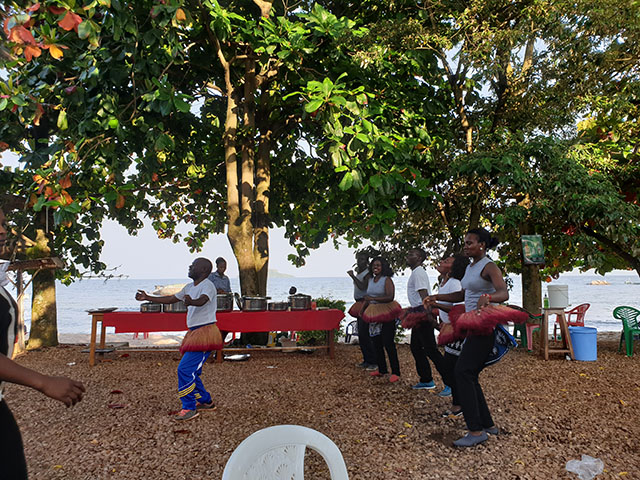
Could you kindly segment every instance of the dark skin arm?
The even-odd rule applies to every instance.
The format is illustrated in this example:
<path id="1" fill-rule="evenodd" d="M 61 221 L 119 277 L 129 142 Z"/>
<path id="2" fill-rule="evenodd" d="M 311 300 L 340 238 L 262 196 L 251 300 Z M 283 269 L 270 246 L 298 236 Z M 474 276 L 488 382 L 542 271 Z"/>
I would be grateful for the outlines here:
<path id="1" fill-rule="evenodd" d="M 352 279 L 355 285 L 361 290 L 367 291 L 366 290 L 368 285 L 368 281 L 370 277 L 370 274 L 368 274 L 362 279 L 364 280 L 359 280 L 354 273 L 353 270 L 349 270 L 347 273 Z"/>
<path id="2" fill-rule="evenodd" d="M 82 400 L 85 389 L 84 385 L 80 382 L 64 377 L 57 377 L 40 374 L 39 372 L 24 367 L 10 359 L 4 355 L 0 354 L 0 379 L 5 381 L 30 387 L 40 392 L 53 399 L 60 401 L 69 407 Z"/>
<path id="3" fill-rule="evenodd" d="M 464 301 L 464 290 L 445 294 L 437 294 L 428 296 L 425 298 L 423 298 L 423 305 L 426 307 L 431 306 L 433 308 L 438 300 L 448 302 L 454 303 L 458 303 Z"/>
<path id="4" fill-rule="evenodd" d="M 393 282 L 391 278 L 387 277 L 385 283 L 385 295 L 376 297 L 367 295 L 364 298 L 365 301 L 375 301 L 379 303 L 384 303 L 393 302 L 395 295 L 395 287 Z"/>
<path id="5" fill-rule="evenodd" d="M 185 295 L 185 297 L 184 302 L 186 306 L 194 306 L 199 307 L 204 305 L 210 300 L 208 296 L 204 294 L 203 294 L 197 299 L 192 299 L 189 295 Z"/>
<path id="6" fill-rule="evenodd" d="M 180 301 L 175 295 L 159 296 L 153 296 L 148 294 L 142 290 L 138 290 L 135 296 L 136 300 L 141 301 L 148 301 L 156 303 L 167 304 L 171 304 Z"/>
<path id="7" fill-rule="evenodd" d="M 492 283 L 496 291 L 489 296 L 482 295 L 478 302 L 478 310 L 482 309 L 490 303 L 501 303 L 507 301 L 509 298 L 508 290 L 501 271 L 493 262 L 486 265 L 481 273 L 482 278 Z"/>

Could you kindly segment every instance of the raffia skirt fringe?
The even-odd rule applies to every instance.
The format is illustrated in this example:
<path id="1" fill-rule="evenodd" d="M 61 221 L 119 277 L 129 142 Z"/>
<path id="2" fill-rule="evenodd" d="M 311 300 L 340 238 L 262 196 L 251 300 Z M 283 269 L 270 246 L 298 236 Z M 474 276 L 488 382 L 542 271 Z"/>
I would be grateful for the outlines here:
<path id="1" fill-rule="evenodd" d="M 402 327 L 406 329 L 410 329 L 422 324 L 429 324 L 435 328 L 436 323 L 435 318 L 432 312 L 427 312 L 423 306 L 418 306 L 416 307 L 411 307 L 404 309 L 400 317 Z"/>
<path id="2" fill-rule="evenodd" d="M 401 315 L 403 310 L 399 303 L 395 301 L 385 303 L 381 303 L 369 304 L 363 312 L 362 317 L 363 320 L 368 323 L 383 323 L 396 320 Z"/>
<path id="3" fill-rule="evenodd" d="M 187 332 L 183 340 L 180 348 L 180 352 L 183 353 L 187 351 L 204 351 L 221 350 L 223 347 L 222 337 L 219 329 L 216 324 L 209 324 Z"/>
<path id="4" fill-rule="evenodd" d="M 351 306 L 348 312 L 352 317 L 356 318 L 360 317 L 363 308 L 365 304 L 366 303 L 362 300 L 358 300 Z"/>
<path id="5" fill-rule="evenodd" d="M 449 313 L 449 319 L 451 323 L 451 327 L 442 328 L 438 337 L 438 344 L 442 345 L 463 339 L 470 335 L 488 335 L 492 333 L 498 324 L 517 323 L 524 323 L 529 317 L 528 313 L 521 311 L 502 305 L 489 305 L 485 307 L 480 311 L 476 310 L 464 312 L 464 306 L 458 305 L 453 308 Z"/>

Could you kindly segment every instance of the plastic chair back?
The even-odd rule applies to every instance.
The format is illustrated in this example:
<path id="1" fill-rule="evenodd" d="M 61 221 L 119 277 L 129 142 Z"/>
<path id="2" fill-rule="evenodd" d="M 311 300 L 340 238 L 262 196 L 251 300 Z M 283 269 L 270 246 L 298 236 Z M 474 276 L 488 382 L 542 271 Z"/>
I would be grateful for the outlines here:
<path id="1" fill-rule="evenodd" d="M 568 327 L 569 326 L 584 326 L 584 318 L 587 310 L 589 309 L 590 305 L 588 302 L 583 304 L 579 305 L 574 308 L 570 310 L 565 312 Z"/>
<path id="2" fill-rule="evenodd" d="M 638 316 L 640 316 L 640 311 L 632 307 L 628 306 L 622 306 L 614 308 L 613 315 L 616 319 L 622 320 L 623 324 L 623 328 L 630 329 L 640 329 L 640 326 L 638 320 Z"/>
<path id="3" fill-rule="evenodd" d="M 347 325 L 345 329 L 345 343 L 349 344 L 350 343 L 353 336 L 358 336 L 357 320 L 354 320 L 347 324 Z"/>
<path id="4" fill-rule="evenodd" d="M 328 465 L 332 480 L 348 480 L 348 475 L 345 463 L 341 453 L 336 444 L 323 434 L 307 427 L 292 425 L 278 425 L 259 430 L 248 437 L 236 448 L 227 462 L 221 480 L 256 480 L 297 479 L 304 480 L 304 458 L 306 446 L 319 453 Z"/>

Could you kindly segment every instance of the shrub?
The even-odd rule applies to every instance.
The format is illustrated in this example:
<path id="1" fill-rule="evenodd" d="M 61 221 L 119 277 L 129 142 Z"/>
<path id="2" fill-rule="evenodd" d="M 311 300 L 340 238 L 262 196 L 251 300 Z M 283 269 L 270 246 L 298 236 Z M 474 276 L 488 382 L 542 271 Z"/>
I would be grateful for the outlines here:
<path id="1" fill-rule="evenodd" d="M 303 345 L 313 345 L 324 344 L 326 340 L 326 331 L 301 331 L 297 332 L 298 336 L 298 344 Z M 316 304 L 316 307 L 323 307 L 340 310 L 344 312 L 346 308 L 346 303 L 342 300 L 336 300 L 326 297 L 320 297 L 313 300 Z M 337 343 L 338 338 L 344 333 L 341 325 L 334 333 L 334 339 Z"/>

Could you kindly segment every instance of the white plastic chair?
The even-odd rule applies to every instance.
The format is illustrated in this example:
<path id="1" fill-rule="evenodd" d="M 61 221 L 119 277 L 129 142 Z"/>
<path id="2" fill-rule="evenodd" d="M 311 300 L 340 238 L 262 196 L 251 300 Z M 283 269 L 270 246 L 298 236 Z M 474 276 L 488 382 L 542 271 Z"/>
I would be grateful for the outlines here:
<path id="1" fill-rule="evenodd" d="M 332 480 L 348 480 L 348 475 L 345 463 L 341 453 L 335 443 L 322 433 L 306 427 L 294 425 L 278 425 L 259 430 L 248 437 L 236 448 L 227 462 L 221 480 L 304 480 L 304 458 L 307 446 L 319 453 L 328 465 Z"/>

